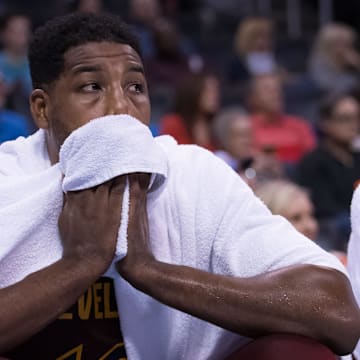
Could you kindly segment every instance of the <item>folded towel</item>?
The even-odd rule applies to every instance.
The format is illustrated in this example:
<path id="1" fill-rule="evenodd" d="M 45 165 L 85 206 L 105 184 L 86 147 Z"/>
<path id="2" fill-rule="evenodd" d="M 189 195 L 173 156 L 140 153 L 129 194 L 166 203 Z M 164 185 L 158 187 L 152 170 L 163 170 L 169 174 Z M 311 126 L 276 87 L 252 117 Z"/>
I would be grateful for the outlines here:
<path id="1" fill-rule="evenodd" d="M 164 183 L 168 170 L 168 165 L 162 148 L 157 145 L 149 128 L 134 118 L 128 115 L 110 115 L 92 121 L 71 133 L 62 146 L 60 152 L 60 168 L 65 177 L 62 185 L 64 192 L 79 190 L 93 187 L 119 175 L 140 172 L 153 174 L 150 184 L 149 192 L 155 191 Z"/>

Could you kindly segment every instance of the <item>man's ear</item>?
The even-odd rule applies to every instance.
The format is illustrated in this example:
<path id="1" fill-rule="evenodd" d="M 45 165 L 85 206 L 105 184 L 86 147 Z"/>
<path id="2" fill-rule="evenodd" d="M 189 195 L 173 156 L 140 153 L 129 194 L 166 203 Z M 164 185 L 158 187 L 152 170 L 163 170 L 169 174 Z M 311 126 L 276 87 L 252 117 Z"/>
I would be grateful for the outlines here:
<path id="1" fill-rule="evenodd" d="M 30 96 L 30 106 L 32 117 L 36 125 L 40 128 L 44 129 L 48 129 L 49 125 L 48 116 L 49 98 L 47 93 L 42 89 L 34 89 Z"/>

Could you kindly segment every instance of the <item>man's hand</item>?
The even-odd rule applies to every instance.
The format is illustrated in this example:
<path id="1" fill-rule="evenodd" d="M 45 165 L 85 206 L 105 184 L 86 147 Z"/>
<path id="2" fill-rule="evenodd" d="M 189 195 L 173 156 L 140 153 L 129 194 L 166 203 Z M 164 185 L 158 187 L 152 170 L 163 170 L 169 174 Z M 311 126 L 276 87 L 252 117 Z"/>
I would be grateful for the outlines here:
<path id="1" fill-rule="evenodd" d="M 130 202 L 128 228 L 128 247 L 127 254 L 122 260 L 117 263 L 117 270 L 125 279 L 131 283 L 136 280 L 137 276 L 140 276 L 145 266 L 150 262 L 154 260 L 149 243 L 149 231 L 147 211 L 147 193 L 149 184 L 150 174 L 138 173 L 128 175 L 130 187 Z"/>
<path id="2" fill-rule="evenodd" d="M 49 324 L 70 307 L 109 266 L 114 256 L 120 221 L 126 177 L 118 177 L 93 189 L 69 193 L 65 197 L 65 203 L 59 219 L 59 228 L 64 250 L 62 259 L 51 265 L 28 276 L 20 282 L 0 290 L 0 354 L 23 342 Z"/>
<path id="3" fill-rule="evenodd" d="M 96 187 L 85 190 L 67 193 L 64 197 L 64 206 L 61 214 L 59 218 L 59 229 L 64 249 L 63 258 L 78 261 L 84 261 L 99 269 L 99 276 L 109 267 L 114 256 L 121 218 L 122 203 L 126 180 L 126 176 L 120 176 Z"/>
<path id="4" fill-rule="evenodd" d="M 125 258 L 117 263 L 118 272 L 134 287 L 164 304 L 244 336 L 255 337 L 273 333 L 293 333 L 313 338 L 327 345 L 335 352 L 341 354 L 351 352 L 357 341 L 360 331 L 360 313 L 352 293 L 350 284 L 344 275 L 335 270 L 309 265 L 296 265 L 248 278 L 241 278 L 211 273 L 185 266 L 164 263 L 156 260 L 150 250 L 146 203 L 147 183 L 143 175 L 132 175 L 130 179 L 131 193 L 128 235 L 128 252 Z M 311 288 L 311 292 L 303 291 Z"/>

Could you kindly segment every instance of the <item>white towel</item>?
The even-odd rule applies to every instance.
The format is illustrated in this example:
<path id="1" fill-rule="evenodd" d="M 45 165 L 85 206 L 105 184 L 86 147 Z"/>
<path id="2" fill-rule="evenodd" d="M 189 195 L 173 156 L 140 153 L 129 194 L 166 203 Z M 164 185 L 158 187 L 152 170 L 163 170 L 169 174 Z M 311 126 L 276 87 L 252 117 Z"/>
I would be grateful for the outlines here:
<path id="1" fill-rule="evenodd" d="M 61 147 L 59 158 L 60 168 L 64 176 L 62 186 L 63 192 L 80 190 L 93 187 L 119 175 L 139 172 L 152 174 L 149 186 L 149 193 L 156 191 L 165 182 L 168 170 L 167 159 L 162 149 L 155 141 L 149 128 L 134 118 L 128 115 L 112 115 L 94 120 L 72 132 Z M 116 260 L 119 260 L 126 255 L 127 247 L 127 227 L 129 204 L 129 185 L 127 181 L 124 194 L 120 228 L 116 251 Z"/>
<path id="2" fill-rule="evenodd" d="M 207 151 L 191 145 L 178 146 L 171 137 L 158 137 L 153 141 L 149 138 L 149 146 L 162 147 L 157 156 L 164 155 L 168 170 L 157 168 L 159 183 L 148 195 L 148 207 L 150 246 L 157 259 L 168 263 L 184 265 L 210 272 L 232 276 L 248 277 L 294 264 L 309 263 L 333 267 L 345 271 L 335 258 L 295 231 L 291 225 L 281 217 L 271 215 L 269 211 L 254 195 L 238 175 L 223 162 Z M 5 286 L 19 280 L 28 274 L 57 260 L 61 255 L 61 247 L 58 237 L 57 220 L 62 204 L 62 186 L 67 190 L 75 189 L 85 183 L 95 185 L 91 179 L 95 176 L 99 182 L 119 173 L 108 169 L 106 162 L 121 167 L 128 160 L 112 153 L 118 151 L 118 136 L 123 136 L 124 141 L 132 141 L 133 150 L 143 157 L 151 149 L 137 148 L 141 144 L 128 137 L 128 131 L 134 123 L 128 124 L 125 118 L 116 116 L 92 122 L 77 130 L 65 141 L 61 155 L 69 158 L 61 165 L 66 175 L 62 184 L 60 165 L 50 167 L 44 145 L 44 134 L 40 132 L 25 140 L 20 140 L 0 146 L 0 286 Z M 222 359 L 249 339 L 240 336 L 161 304 L 154 299 L 138 291 L 113 272 L 115 289 L 128 360 L 181 360 Z M 92 166 L 92 157 L 86 152 L 95 153 L 104 160 L 99 167 L 108 175 L 97 174 L 99 168 Z M 99 133 L 107 141 L 116 141 L 103 152 L 103 140 L 98 143 L 98 150 L 92 147 Z M 94 126 L 97 130 L 86 144 L 81 144 L 82 132 Z M 149 171 L 156 166 L 153 162 L 150 168 L 131 167 L 132 171 Z M 86 168 L 86 174 L 80 182 L 76 180 Z M 143 125 L 135 121 L 136 128 L 143 129 Z M 124 166 L 120 173 L 131 168 Z M 118 129 L 119 133 L 114 132 L 114 127 Z M 166 176 L 166 183 L 161 184 Z"/>
<path id="3" fill-rule="evenodd" d="M 347 264 L 351 282 L 354 293 L 359 306 L 360 306 L 360 185 L 354 191 L 350 209 L 351 209 L 351 233 L 349 242 L 348 247 L 348 264 Z M 354 352 L 356 358 L 360 358 L 360 342 L 359 342 Z"/>
<path id="4" fill-rule="evenodd" d="M 345 273 L 345 270 L 338 260 L 299 233 L 282 217 L 272 216 L 270 212 L 235 172 L 222 161 L 207 151 L 191 145 L 164 144 L 163 139 L 158 139 L 166 150 L 169 160 L 170 168 L 166 187 L 149 209 L 150 240 L 152 249 L 156 258 L 164 262 L 183 265 L 214 273 L 232 276 L 249 277 L 295 264 L 314 264 L 333 267 Z M 129 359 L 157 359 L 214 360 L 223 359 L 250 339 L 240 336 L 161 304 L 155 300 L 140 293 L 124 281 L 119 281 L 116 286 L 122 328 Z"/>
<path id="5" fill-rule="evenodd" d="M 63 183 L 64 192 L 84 189 L 93 187 L 119 175 L 140 172 L 153 174 L 150 186 L 149 192 L 155 191 L 164 183 L 168 170 L 167 160 L 161 147 L 157 145 L 148 127 L 129 115 L 111 115 L 96 119 L 74 131 L 66 140 L 60 150 L 60 168 L 65 177 Z"/>
<path id="6" fill-rule="evenodd" d="M 62 249 L 57 227 L 57 221 L 62 205 L 62 192 L 86 189 L 102 183 L 119 175 L 137 172 L 144 172 L 152 174 L 149 192 L 155 192 L 165 181 L 168 170 L 167 159 L 163 150 L 156 142 L 148 127 L 128 115 L 116 115 L 96 119 L 76 130 L 65 141 L 60 152 L 60 162 L 51 167 L 46 152 L 44 131 L 40 131 L 26 140 L 4 143 L 0 157 L 2 173 L 7 175 L 0 178 L 0 225 L 1 231 L 0 254 L 0 286 L 3 287 L 20 280 L 25 276 L 54 262 L 61 257 Z M 127 184 L 124 195 L 122 213 L 122 218 L 116 250 L 117 260 L 123 257 L 127 250 L 127 219 L 129 204 L 129 188 Z M 25 143 L 32 143 L 36 146 L 29 146 Z"/>

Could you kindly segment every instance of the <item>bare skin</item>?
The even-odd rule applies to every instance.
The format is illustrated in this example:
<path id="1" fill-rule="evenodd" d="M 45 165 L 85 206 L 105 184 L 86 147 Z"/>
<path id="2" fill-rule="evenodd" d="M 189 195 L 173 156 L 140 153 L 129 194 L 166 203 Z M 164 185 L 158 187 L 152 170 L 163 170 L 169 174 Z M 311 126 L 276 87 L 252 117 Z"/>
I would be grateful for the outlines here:
<path id="1" fill-rule="evenodd" d="M 22 281 L 0 291 L 0 354 L 11 349 L 35 334 L 67 310 L 108 268 L 114 256 L 120 218 L 124 178 L 113 180 L 96 188 L 68 194 L 59 221 L 59 227 L 64 248 L 64 256 L 60 261 L 38 272 L 31 274 Z M 57 163 L 60 146 L 70 132 L 94 118 L 108 114 L 128 113 L 148 124 L 150 119 L 150 105 L 141 61 L 136 52 L 126 45 L 114 46 L 101 46 L 93 53 L 91 44 L 88 48 L 79 47 L 68 51 L 65 56 L 65 71 L 55 83 L 33 91 L 31 98 L 31 112 L 39 127 L 46 130 L 49 155 L 52 163 Z"/>
<path id="2" fill-rule="evenodd" d="M 94 192 L 92 189 L 68 194 L 64 203 L 63 211 L 59 219 L 59 223 L 64 251 L 63 258 L 52 265 L 28 276 L 23 280 L 9 287 L 0 290 L 0 354 L 17 345 L 39 331 L 62 314 L 86 291 L 90 284 L 94 282 L 104 273 L 111 263 L 115 249 L 117 234 L 120 222 L 122 193 L 124 188 L 124 179 L 116 179 L 99 186 Z"/>
<path id="3" fill-rule="evenodd" d="M 146 180 L 132 181 L 130 203 L 135 204 L 130 210 L 128 234 L 128 252 L 126 257 L 116 265 L 119 273 L 137 289 L 155 298 L 165 304 L 245 336 L 255 337 L 271 333 L 293 333 L 313 338 L 329 346 L 337 354 L 348 354 L 356 344 L 360 329 L 359 325 L 360 313 L 352 293 L 351 287 L 346 277 L 338 271 L 311 265 L 297 265 L 249 278 L 237 278 L 213 274 L 188 267 L 167 264 L 156 260 L 149 249 L 148 242 L 148 227 L 146 209 L 146 187 L 141 185 Z M 340 337 L 339 334 L 348 334 Z M 139 178 L 147 175 L 141 174 Z"/>
<path id="4" fill-rule="evenodd" d="M 243 335 L 254 336 L 276 332 L 283 332 L 300 334 L 320 340 L 338 353 L 346 353 L 352 350 L 360 334 L 360 316 L 348 280 L 338 271 L 307 265 L 290 267 L 248 279 L 234 278 L 208 273 L 192 268 L 163 263 L 156 260 L 150 250 L 146 198 L 149 176 L 145 174 L 134 174 L 130 177 L 130 206 L 127 256 L 117 264 L 118 272 L 136 288 L 166 304 Z M 95 188 L 68 195 L 59 222 L 61 237 L 65 249 L 63 260 L 29 276 L 21 282 L 0 291 L 0 352 L 10 348 L 30 337 L 61 314 L 102 274 L 112 261 L 115 249 L 124 181 L 122 177 Z M 33 115 L 38 125 L 46 130 L 49 154 L 53 163 L 58 160 L 59 147 L 69 133 L 93 118 L 109 114 L 128 113 L 148 125 L 150 116 L 150 105 L 140 58 L 135 51 L 126 45 L 110 43 L 89 43 L 68 50 L 65 54 L 65 69 L 60 78 L 47 88 L 34 90 L 31 101 Z M 15 306 L 18 311 L 7 311 Z M 34 285 L 38 290 L 34 295 Z"/>

